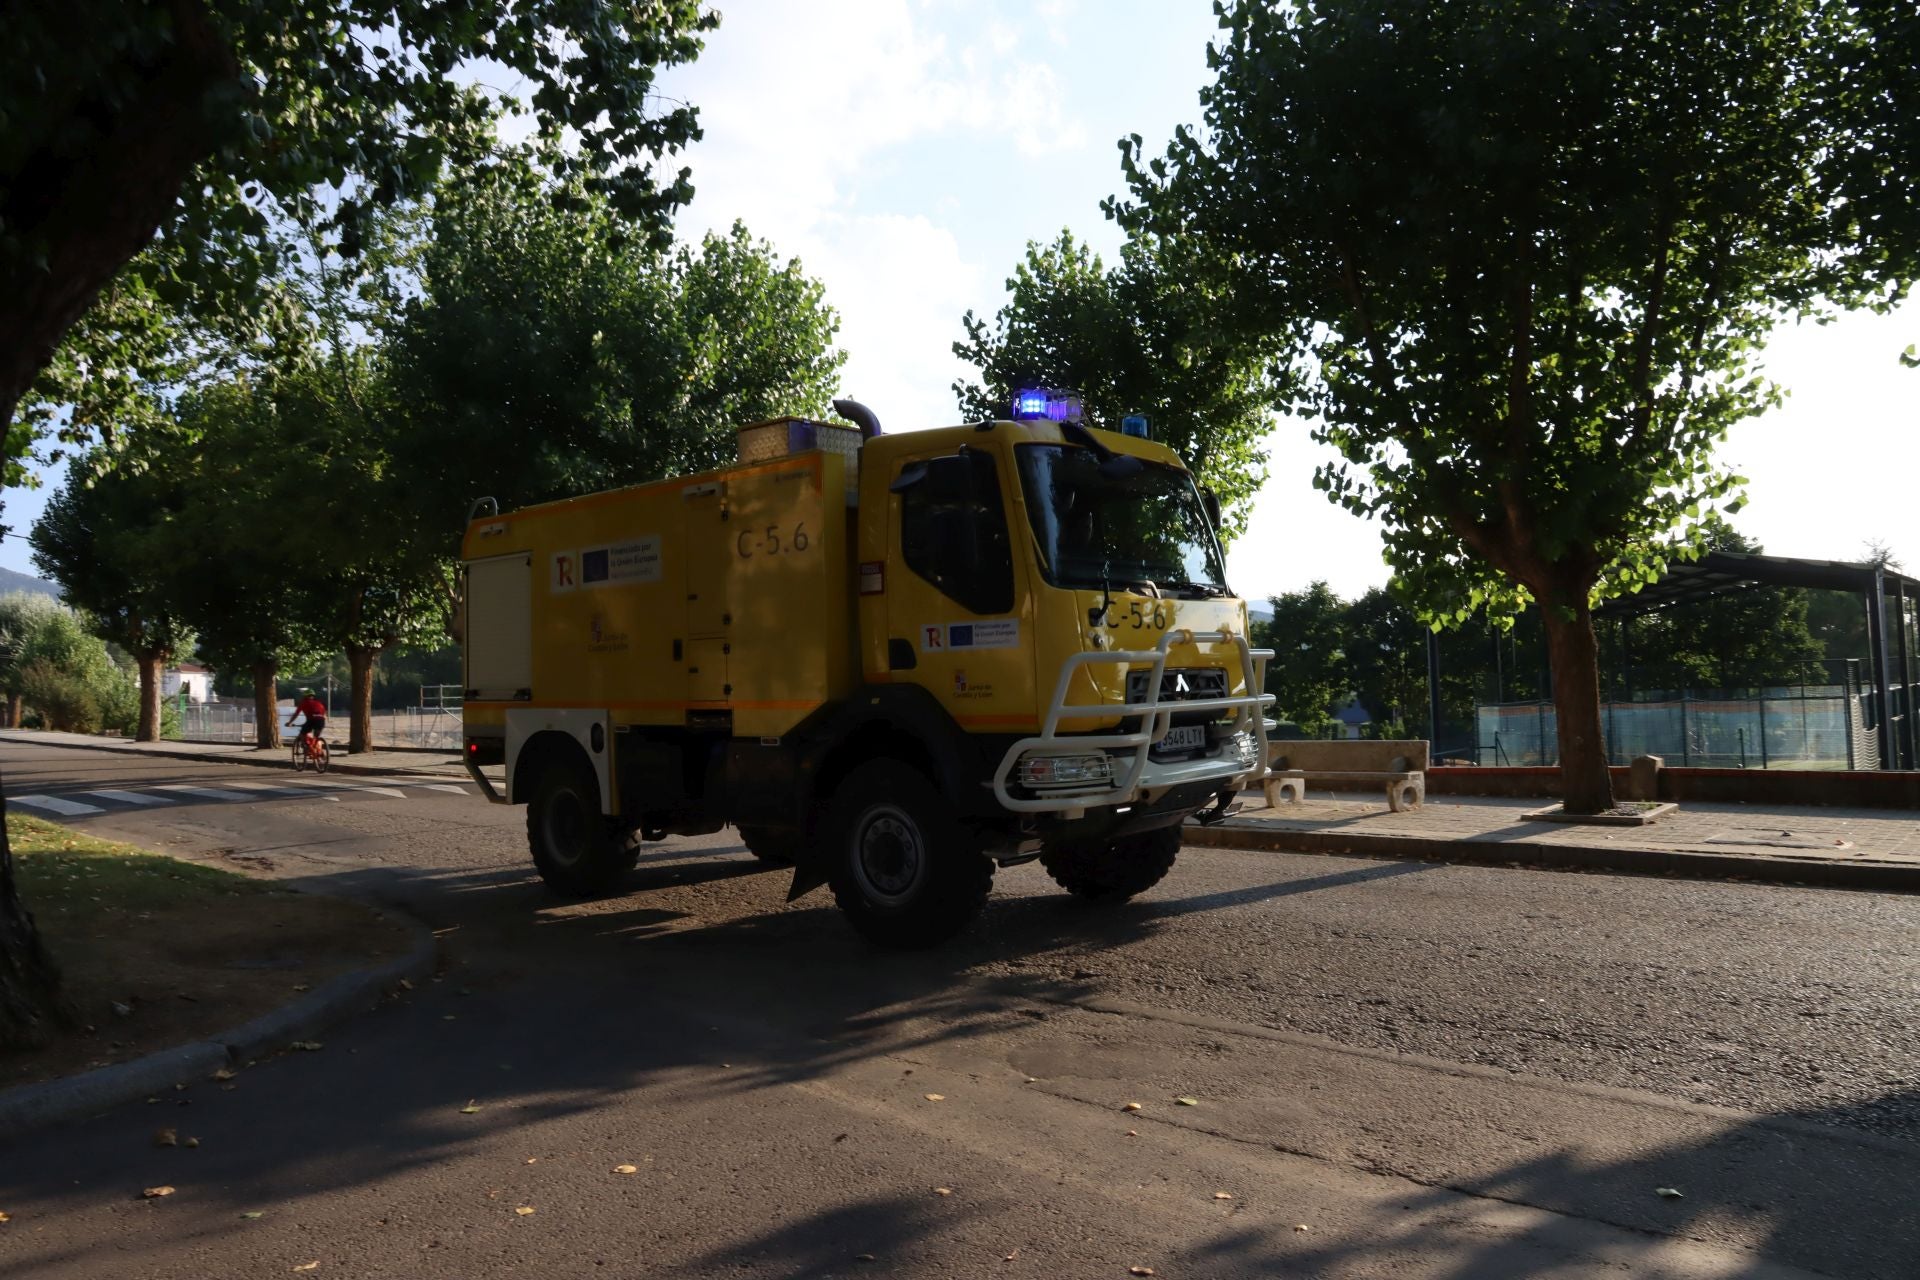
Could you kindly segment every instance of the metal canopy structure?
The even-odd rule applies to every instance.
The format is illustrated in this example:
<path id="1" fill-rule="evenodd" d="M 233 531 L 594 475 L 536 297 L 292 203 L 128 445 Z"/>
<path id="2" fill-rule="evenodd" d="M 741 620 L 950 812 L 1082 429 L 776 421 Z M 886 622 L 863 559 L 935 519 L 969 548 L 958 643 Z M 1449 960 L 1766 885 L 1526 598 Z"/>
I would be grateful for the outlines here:
<path id="1" fill-rule="evenodd" d="M 1920 725 L 1912 709 L 1912 641 L 1907 624 L 1907 601 L 1920 598 L 1920 580 L 1882 565 L 1731 552 L 1713 551 L 1692 562 L 1673 564 L 1664 577 L 1635 594 L 1608 602 L 1595 612 L 1600 617 L 1626 616 L 1766 585 L 1842 591 L 1861 595 L 1866 616 L 1881 759 L 1882 769 L 1914 768 L 1920 761 Z M 1896 660 L 1901 695 L 1897 712 L 1893 690 Z M 1891 648 L 1887 624 L 1890 598 L 1895 633 Z"/>
<path id="2" fill-rule="evenodd" d="M 1910 635 L 1907 623 L 1908 601 L 1920 601 L 1920 579 L 1880 565 L 1755 554 L 1713 551 L 1692 562 L 1673 564 L 1662 578 L 1633 595 L 1610 601 L 1596 610 L 1596 617 L 1623 617 L 1768 585 L 1856 593 L 1863 599 L 1873 675 L 1873 704 L 1879 735 L 1881 769 L 1920 768 L 1920 715 L 1914 705 L 1914 647 L 1920 636 Z M 1431 724 L 1437 739 L 1441 716 L 1437 636 L 1429 630 L 1426 639 Z M 1897 712 L 1893 687 L 1896 661 L 1901 693 Z M 1897 606 L 1892 611 L 1894 638 L 1888 636 L 1889 599 Z"/>

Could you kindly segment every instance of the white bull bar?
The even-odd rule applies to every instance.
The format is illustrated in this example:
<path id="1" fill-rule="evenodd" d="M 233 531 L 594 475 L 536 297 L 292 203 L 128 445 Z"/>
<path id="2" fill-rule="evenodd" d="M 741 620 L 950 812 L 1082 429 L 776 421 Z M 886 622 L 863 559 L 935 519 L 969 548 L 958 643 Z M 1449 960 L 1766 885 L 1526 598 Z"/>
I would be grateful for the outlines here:
<path id="1" fill-rule="evenodd" d="M 1267 722 L 1263 713 L 1276 697 L 1263 691 L 1266 664 L 1274 651 L 1250 649 L 1246 639 L 1229 630 L 1198 632 L 1182 629 L 1165 632 L 1154 651 L 1090 651 L 1072 654 L 1062 665 L 1053 698 L 1039 735 L 1022 739 L 1010 747 L 995 772 L 992 785 L 997 802 L 1010 811 L 1064 813 L 1074 817 L 1090 808 L 1136 802 L 1146 793 L 1198 781 L 1238 785 L 1265 774 L 1268 755 Z M 1237 649 L 1246 694 L 1162 703 L 1160 695 L 1169 649 L 1176 644 L 1230 643 Z M 1253 766 L 1224 758 L 1168 762 L 1151 762 L 1149 750 L 1167 735 L 1175 713 L 1229 711 L 1236 712 L 1232 733 L 1253 732 L 1258 745 Z M 1110 784 L 1061 789 L 1028 799 L 1012 795 L 1007 781 L 1025 755 L 1081 755 L 1096 752 L 1132 751 L 1124 776 Z M 1073 678 L 1080 668 L 1098 663 L 1118 664 L 1129 670 L 1138 664 L 1151 664 L 1145 701 L 1091 706 L 1066 704 Z M 1105 719 L 1141 716 L 1141 727 L 1131 732 L 1060 736 L 1060 721 Z"/>

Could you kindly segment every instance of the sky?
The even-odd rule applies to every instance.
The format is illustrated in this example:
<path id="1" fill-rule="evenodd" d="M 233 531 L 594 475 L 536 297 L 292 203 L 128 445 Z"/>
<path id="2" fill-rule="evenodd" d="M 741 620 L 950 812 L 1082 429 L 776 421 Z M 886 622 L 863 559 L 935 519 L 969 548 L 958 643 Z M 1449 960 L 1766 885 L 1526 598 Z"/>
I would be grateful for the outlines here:
<path id="1" fill-rule="evenodd" d="M 1122 238 L 1098 206 L 1123 186 L 1116 141 L 1135 132 L 1157 153 L 1179 123 L 1196 123 L 1214 19 L 1207 0 L 723 0 L 721 25 L 697 62 L 663 76 L 660 91 L 698 106 L 705 137 L 685 155 L 697 193 L 677 225 L 689 240 L 738 220 L 821 281 L 841 318 L 842 393 L 869 405 L 889 431 L 943 425 L 959 419 L 951 384 L 970 370 L 950 352 L 967 310 L 989 317 L 1006 301 L 1005 282 L 1030 241 L 1046 241 L 1068 228 L 1112 262 Z M 1920 570 L 1920 372 L 1900 368 L 1897 353 L 1920 339 L 1920 300 L 1888 316 L 1850 315 L 1826 326 L 1785 326 L 1769 345 L 1765 371 L 1790 393 L 1784 407 L 1735 428 L 1720 457 L 1751 483 L 1736 526 L 1776 554 L 1857 560 L 1870 539 L 1886 544 Z M 1348 597 L 1386 581 L 1377 528 L 1328 503 L 1309 480 L 1328 452 L 1309 440 L 1309 423 L 1287 420 L 1269 437 L 1270 477 L 1228 559 L 1229 584 L 1249 598 L 1300 589 L 1318 577 Z M 45 496 L 9 492 L 4 522 L 24 532 Z M 0 541 L 0 566 L 32 572 L 23 539 Z"/>

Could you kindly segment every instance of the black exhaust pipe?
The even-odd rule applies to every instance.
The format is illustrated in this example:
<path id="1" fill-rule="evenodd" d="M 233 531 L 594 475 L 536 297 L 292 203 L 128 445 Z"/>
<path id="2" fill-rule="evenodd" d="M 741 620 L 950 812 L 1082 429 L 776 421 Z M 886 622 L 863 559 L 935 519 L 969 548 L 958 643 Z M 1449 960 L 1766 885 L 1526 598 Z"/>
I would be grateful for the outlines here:
<path id="1" fill-rule="evenodd" d="M 837 414 L 856 425 L 861 431 L 863 440 L 871 439 L 881 434 L 881 427 L 876 415 L 868 408 L 859 402 L 849 399 L 834 399 L 831 404 Z"/>

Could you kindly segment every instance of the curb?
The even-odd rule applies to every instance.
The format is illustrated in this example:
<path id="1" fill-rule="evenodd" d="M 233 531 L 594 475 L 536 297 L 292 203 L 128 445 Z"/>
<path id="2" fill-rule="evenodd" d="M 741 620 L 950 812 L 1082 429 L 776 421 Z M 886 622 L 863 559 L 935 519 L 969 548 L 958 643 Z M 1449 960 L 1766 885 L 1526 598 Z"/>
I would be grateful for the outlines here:
<path id="1" fill-rule="evenodd" d="M 415 935 L 408 953 L 377 967 L 339 975 L 289 1004 L 206 1041 L 166 1049 L 126 1062 L 64 1078 L 0 1091 L 0 1144 L 39 1128 L 85 1117 L 185 1082 L 201 1079 L 224 1067 L 238 1066 L 342 1021 L 401 979 L 424 978 L 432 972 L 437 954 L 436 940 L 427 926 L 384 905 L 380 908 Z"/>
<path id="2" fill-rule="evenodd" d="M 1190 822 L 1182 831 L 1185 843 L 1256 851 L 1338 855 L 1557 870 L 1578 869 L 1711 880 L 1741 879 L 1749 881 L 1895 892 L 1920 892 L 1920 865 L 1753 856 L 1718 852 L 1599 847 L 1480 839 L 1455 839 L 1283 829 L 1249 821 L 1232 819 L 1206 828 Z"/>
<path id="3" fill-rule="evenodd" d="M 253 767 L 276 768 L 286 772 L 288 767 L 285 749 L 252 752 L 234 755 L 211 755 L 198 752 L 132 744 L 128 741 L 103 738 L 96 742 L 77 742 L 61 740 L 43 740 L 36 736 L 19 736 L 33 731 L 0 732 L 0 741 L 55 748 L 96 751 L 121 751 L 136 755 L 190 760 L 213 764 L 231 763 Z M 353 763 L 346 759 L 329 762 L 328 772 L 373 776 L 417 776 L 465 781 L 468 776 L 457 756 L 449 766 L 431 772 L 417 765 L 383 766 Z"/>

